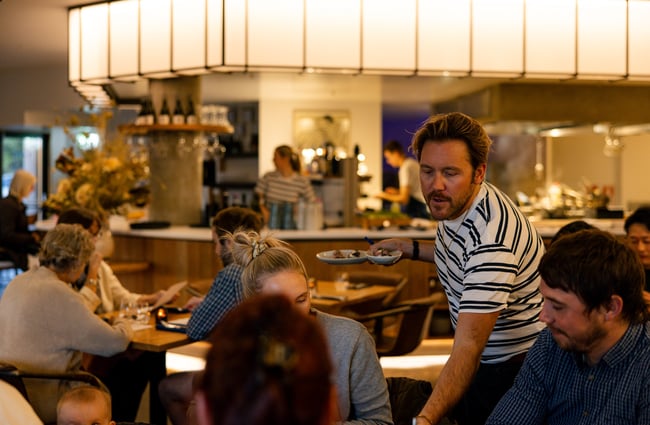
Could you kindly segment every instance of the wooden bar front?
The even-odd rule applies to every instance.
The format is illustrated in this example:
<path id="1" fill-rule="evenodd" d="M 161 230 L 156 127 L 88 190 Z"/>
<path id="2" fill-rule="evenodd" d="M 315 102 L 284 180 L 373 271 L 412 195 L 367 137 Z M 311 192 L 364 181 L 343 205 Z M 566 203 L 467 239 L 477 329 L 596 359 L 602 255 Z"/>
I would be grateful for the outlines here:
<path id="1" fill-rule="evenodd" d="M 124 271 L 116 270 L 116 274 L 125 287 L 132 291 L 140 293 L 149 293 L 160 289 L 164 289 L 181 280 L 192 282 L 214 278 L 223 265 L 214 252 L 214 245 L 210 240 L 202 241 L 154 238 L 131 235 L 114 235 L 115 252 L 109 261 L 124 266 Z M 339 273 L 352 270 L 383 270 L 402 273 L 408 277 L 409 283 L 402 294 L 403 298 L 426 296 L 429 292 L 429 282 L 435 275 L 435 265 L 418 261 L 404 260 L 390 266 L 384 266 L 367 263 L 348 265 L 332 265 L 321 262 L 315 257 L 318 252 L 335 249 L 367 249 L 368 245 L 366 241 L 352 240 L 294 240 L 288 242 L 301 257 L 310 275 L 321 280 L 334 280 Z M 123 265 L 130 263 L 149 263 L 149 268 L 131 271 Z"/>

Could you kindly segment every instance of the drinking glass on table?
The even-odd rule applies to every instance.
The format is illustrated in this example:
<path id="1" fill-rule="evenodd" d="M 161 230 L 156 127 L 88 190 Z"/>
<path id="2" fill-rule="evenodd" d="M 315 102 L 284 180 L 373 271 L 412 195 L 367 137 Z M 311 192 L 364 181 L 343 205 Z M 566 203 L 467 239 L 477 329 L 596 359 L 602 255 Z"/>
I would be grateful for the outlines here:
<path id="1" fill-rule="evenodd" d="M 150 307 L 148 303 L 144 302 L 137 302 L 135 307 L 136 313 L 136 323 L 146 325 L 149 323 L 150 315 Z"/>
<path id="2" fill-rule="evenodd" d="M 125 300 L 120 301 L 120 307 L 118 315 L 119 318 L 124 318 L 130 320 L 134 320 L 137 316 L 136 303 Z"/>
<path id="3" fill-rule="evenodd" d="M 129 301 L 124 300 L 120 304 L 119 318 L 125 318 L 135 323 L 140 324 L 148 324 L 150 315 L 149 316 L 150 306 L 146 303 L 141 303 L 133 301 Z"/>
<path id="4" fill-rule="evenodd" d="M 346 272 L 342 272 L 337 275 L 335 282 L 335 288 L 337 292 L 339 291 L 343 291 L 348 288 L 349 282 L 349 274 Z"/>

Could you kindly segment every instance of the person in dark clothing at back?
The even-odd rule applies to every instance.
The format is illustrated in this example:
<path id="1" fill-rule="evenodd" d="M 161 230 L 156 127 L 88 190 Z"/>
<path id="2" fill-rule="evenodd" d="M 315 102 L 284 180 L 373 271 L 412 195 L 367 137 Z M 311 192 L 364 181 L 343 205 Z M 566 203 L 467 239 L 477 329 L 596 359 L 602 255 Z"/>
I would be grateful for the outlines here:
<path id="1" fill-rule="evenodd" d="M 40 247 L 40 238 L 38 233 L 29 231 L 28 226 L 35 221 L 35 217 L 27 217 L 26 212 L 26 207 L 23 201 L 33 190 L 36 182 L 35 176 L 25 170 L 17 170 L 14 175 L 10 184 L 9 193 L 7 197 L 0 199 L 0 259 L 12 261 L 19 269 L 28 270 L 28 255 L 36 255 Z"/>
<path id="2" fill-rule="evenodd" d="M 570 222 L 560 228 L 553 237 L 550 242 L 552 244 L 562 237 L 580 231 L 580 230 L 595 229 L 595 226 L 588 223 L 583 220 L 576 220 L 571 222 Z"/>
<path id="3" fill-rule="evenodd" d="M 383 153 L 386 162 L 391 166 L 398 169 L 399 188 L 388 187 L 385 191 L 378 193 L 375 197 L 391 202 L 395 202 L 399 203 L 406 214 L 413 218 L 420 218 L 431 219 L 421 187 L 420 180 L 420 169 L 418 161 L 411 157 L 407 156 L 400 142 L 395 140 L 391 140 L 384 146 Z"/>
<path id="4" fill-rule="evenodd" d="M 650 206 L 645 206 L 637 209 L 625 220 L 624 227 L 626 234 L 626 240 L 628 244 L 638 255 L 645 269 L 645 284 L 644 297 L 646 304 L 650 304 Z"/>

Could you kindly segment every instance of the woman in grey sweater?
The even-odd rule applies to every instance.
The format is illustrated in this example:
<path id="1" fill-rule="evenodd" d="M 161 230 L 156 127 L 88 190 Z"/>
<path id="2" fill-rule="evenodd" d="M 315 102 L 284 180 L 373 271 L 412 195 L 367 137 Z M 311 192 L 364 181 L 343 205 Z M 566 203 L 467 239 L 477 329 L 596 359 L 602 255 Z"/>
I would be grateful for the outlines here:
<path id="1" fill-rule="evenodd" d="M 118 320 L 111 326 L 92 313 L 84 304 L 80 296 L 68 285 L 79 278 L 94 248 L 90 234 L 78 225 L 60 224 L 48 233 L 43 241 L 39 255 L 40 267 L 18 275 L 8 286 L 0 301 L 0 333 L 4 341 L 0 345 L 0 361 L 11 364 L 21 370 L 40 373 L 44 372 L 57 373 L 80 371 L 83 352 L 107 356 L 126 350 L 132 335 L 132 330 L 128 322 Z M 59 395 L 69 387 L 63 384 L 34 382 L 27 388 L 30 402 L 45 423 L 56 421 L 56 405 Z"/>
<path id="2" fill-rule="evenodd" d="M 335 421 L 345 424 L 393 424 L 392 420 L 387 385 L 374 346 L 372 338 L 364 326 L 357 322 L 347 318 L 331 315 L 311 309 L 310 296 L 307 283 L 308 278 L 305 267 L 299 256 L 283 242 L 270 236 L 262 237 L 257 232 L 238 232 L 233 235 L 233 257 L 237 263 L 243 266 L 242 281 L 245 296 L 252 296 L 256 294 L 281 294 L 290 298 L 305 315 L 312 314 L 323 328 L 327 339 L 334 368 L 333 380 L 337 392 L 338 406 L 338 417 Z"/>

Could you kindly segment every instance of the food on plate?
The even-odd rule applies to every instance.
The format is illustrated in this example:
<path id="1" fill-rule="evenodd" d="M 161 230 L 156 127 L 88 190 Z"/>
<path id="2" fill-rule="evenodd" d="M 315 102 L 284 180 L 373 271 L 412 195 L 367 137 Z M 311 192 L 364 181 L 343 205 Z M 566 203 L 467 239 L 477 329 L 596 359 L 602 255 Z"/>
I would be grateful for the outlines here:
<path id="1" fill-rule="evenodd" d="M 360 257 L 361 254 L 358 249 L 347 253 L 345 253 L 340 250 L 334 250 L 332 254 L 333 259 L 334 258 L 349 258 Z"/>
<path id="2" fill-rule="evenodd" d="M 391 256 L 393 255 L 390 250 L 389 250 L 385 248 L 380 248 L 375 252 L 374 256 Z"/>

